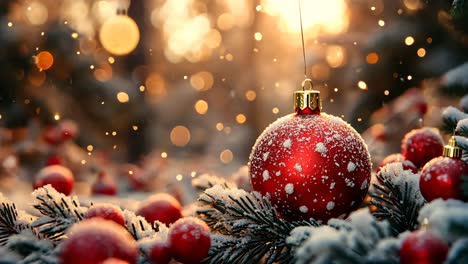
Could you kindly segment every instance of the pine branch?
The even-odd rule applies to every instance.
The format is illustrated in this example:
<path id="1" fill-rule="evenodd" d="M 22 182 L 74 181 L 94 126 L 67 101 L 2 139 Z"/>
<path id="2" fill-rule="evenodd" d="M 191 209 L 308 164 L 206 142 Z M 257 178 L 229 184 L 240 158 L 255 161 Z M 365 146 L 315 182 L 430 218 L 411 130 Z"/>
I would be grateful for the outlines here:
<path id="1" fill-rule="evenodd" d="M 29 228 L 29 223 L 28 221 L 18 221 L 18 219 L 23 218 L 23 220 L 27 218 L 31 219 L 33 218 L 25 213 L 26 212 L 18 211 L 15 204 L 4 197 L 0 193 L 0 203 L 1 201 L 0 208 L 0 246 L 4 246 L 7 242 L 10 237 L 14 235 L 18 234 L 23 230 Z"/>
<path id="2" fill-rule="evenodd" d="M 249 193 L 243 190 L 222 185 L 217 185 L 208 189 L 200 196 L 199 201 L 204 205 L 197 212 L 200 218 L 206 222 L 217 235 L 213 235 L 213 245 L 205 263 L 219 263 L 220 260 L 230 263 L 258 263 L 263 259 L 265 263 L 292 263 L 293 259 L 290 246 L 287 245 L 286 240 L 292 230 L 298 226 L 318 226 L 319 224 L 315 221 L 288 222 L 278 217 L 275 210 L 267 198 L 263 197 L 257 193 Z"/>
<path id="3" fill-rule="evenodd" d="M 467 118 L 460 120 L 457 124 L 455 131 L 457 135 L 461 136 L 468 137 L 468 118 Z"/>
<path id="4" fill-rule="evenodd" d="M 413 173 L 409 170 L 403 170 L 401 163 L 391 163 L 384 167 L 377 174 L 377 178 L 380 183 L 373 183 L 374 189 L 369 193 L 372 198 L 370 204 L 376 206 L 377 210 L 374 214 L 378 219 L 388 219 L 394 233 L 397 234 L 407 230 L 415 230 L 418 225 L 417 219 L 420 208 L 424 205 L 425 201 L 419 190 L 419 176 Z"/>
<path id="5" fill-rule="evenodd" d="M 228 182 L 224 179 L 213 175 L 207 174 L 202 174 L 192 180 L 192 186 L 201 191 L 203 191 L 212 187 L 216 185 L 223 185 L 226 189 L 229 188 L 236 188 L 236 186 L 234 183 Z"/>
<path id="6" fill-rule="evenodd" d="M 39 211 L 43 215 L 32 223 L 32 227 L 37 229 L 38 235 L 53 241 L 58 241 L 63 238 L 68 227 L 83 219 L 86 208 L 80 206 L 79 200 L 75 197 L 72 198 L 56 191 L 56 190 L 49 185 L 47 185 L 34 191 L 33 195 L 36 199 L 33 207 Z"/>
<path id="7" fill-rule="evenodd" d="M 157 222 L 154 223 L 154 226 L 147 222 L 145 218 L 141 216 L 137 216 L 134 212 L 128 210 L 124 210 L 123 212 L 125 219 L 126 228 L 130 233 L 137 241 L 144 238 L 148 238 L 153 236 L 159 231 L 161 223 Z"/>
<path id="8" fill-rule="evenodd" d="M 448 134 L 453 134 L 457 127 L 458 122 L 464 119 L 468 119 L 468 114 L 466 114 L 454 107 L 450 106 L 443 111 L 442 115 L 442 119 L 443 123 L 441 129 L 444 132 Z"/>

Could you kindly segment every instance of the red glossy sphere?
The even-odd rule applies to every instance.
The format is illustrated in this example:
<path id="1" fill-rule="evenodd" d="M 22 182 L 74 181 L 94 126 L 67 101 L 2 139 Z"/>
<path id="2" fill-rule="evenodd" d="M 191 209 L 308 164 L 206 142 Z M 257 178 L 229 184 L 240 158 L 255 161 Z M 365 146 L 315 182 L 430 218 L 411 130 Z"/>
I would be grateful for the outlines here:
<path id="1" fill-rule="evenodd" d="M 434 158 L 442 155 L 444 143 L 442 138 L 439 133 L 437 129 L 428 127 L 424 127 L 419 129 L 415 129 L 406 134 L 402 141 L 402 153 L 405 158 L 406 159 L 411 161 L 419 168 L 423 167 L 428 161 Z"/>
<path id="2" fill-rule="evenodd" d="M 98 264 L 110 258 L 114 258 L 126 261 L 131 264 L 136 263 L 139 255 L 139 251 L 136 242 L 127 230 L 123 227 L 115 222 L 98 218 L 84 220 L 74 225 L 67 231 L 68 237 L 62 244 L 62 248 L 60 256 L 60 263 L 65 264 L 80 264 L 84 263 L 91 264 Z"/>
<path id="3" fill-rule="evenodd" d="M 114 181 L 103 172 L 100 172 L 96 181 L 96 182 L 93 183 L 92 188 L 92 194 L 95 195 L 116 195 L 117 193 L 117 186 Z"/>
<path id="4" fill-rule="evenodd" d="M 172 196 L 168 194 L 163 193 L 159 193 L 152 196 L 147 200 L 143 202 L 135 214 L 142 216 L 150 223 L 152 223 L 157 220 L 169 226 L 172 222 L 173 223 L 182 217 L 181 204 Z"/>
<path id="5" fill-rule="evenodd" d="M 461 160 L 460 159 L 444 157 L 441 157 L 430 160 L 424 167 L 422 171 L 420 181 L 419 183 L 421 192 L 423 196 L 428 202 L 438 198 L 449 199 L 457 199 L 468 202 L 468 194 L 463 193 L 462 185 L 463 181 L 462 176 L 468 177 L 468 164 Z"/>
<path id="6" fill-rule="evenodd" d="M 152 264 L 167 264 L 171 261 L 172 257 L 171 254 L 170 249 L 167 244 L 166 241 L 161 240 L 157 240 L 149 247 L 148 258 Z"/>
<path id="7" fill-rule="evenodd" d="M 410 161 L 405 159 L 405 158 L 402 154 L 398 153 L 393 154 L 389 155 L 379 164 L 379 165 L 376 170 L 377 174 L 381 169 L 381 168 L 390 163 L 397 162 L 401 162 L 403 167 L 403 170 L 410 170 L 414 173 L 416 173 L 418 172 L 418 168 Z"/>
<path id="8" fill-rule="evenodd" d="M 113 221 L 123 226 L 125 226 L 125 218 L 121 209 L 115 205 L 104 203 L 102 204 L 96 204 L 91 206 L 88 210 L 85 215 L 85 218 L 94 218 L 99 217 L 104 219 Z"/>
<path id="9" fill-rule="evenodd" d="M 52 165 L 44 168 L 39 171 L 35 178 L 33 186 L 36 189 L 44 186 L 49 184 L 57 191 L 66 195 L 69 195 L 72 191 L 74 183 L 74 178 L 72 172 L 67 168 L 63 166 L 59 165 Z"/>
<path id="10" fill-rule="evenodd" d="M 408 235 L 403 241 L 402 245 L 400 249 L 400 264 L 442 264 L 445 260 L 449 249 L 447 244 L 442 240 L 429 231 L 423 230 L 418 230 Z"/>
<path id="11" fill-rule="evenodd" d="M 206 223 L 199 219 L 193 217 L 181 218 L 173 224 L 169 231 L 168 242 L 173 258 L 178 261 L 187 264 L 194 263 L 198 263 L 207 257 L 211 245 L 210 230 Z"/>
<path id="12" fill-rule="evenodd" d="M 364 142 L 358 133 L 340 118 L 322 113 L 320 114 L 293 114 L 280 118 L 269 126 L 257 140 L 250 155 L 249 172 L 253 189 L 270 198 L 271 202 L 277 209 L 281 216 L 290 221 L 314 219 L 325 221 L 333 217 L 345 216 L 359 207 L 367 193 L 370 181 L 371 169 L 370 155 Z"/>

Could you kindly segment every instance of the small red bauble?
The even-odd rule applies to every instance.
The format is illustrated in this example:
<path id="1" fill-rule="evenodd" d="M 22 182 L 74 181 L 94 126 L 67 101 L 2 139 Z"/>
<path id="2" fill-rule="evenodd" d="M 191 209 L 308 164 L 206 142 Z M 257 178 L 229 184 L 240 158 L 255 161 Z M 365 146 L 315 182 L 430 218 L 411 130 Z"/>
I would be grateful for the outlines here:
<path id="1" fill-rule="evenodd" d="M 297 114 L 291 114 L 279 119 L 266 128 L 257 140 L 253 148 L 249 161 L 249 171 L 252 187 L 256 191 L 269 198 L 281 216 L 290 221 L 316 219 L 324 222 L 333 217 L 345 216 L 359 207 L 367 193 L 370 181 L 371 169 L 370 155 L 364 142 L 357 132 L 340 118 L 319 112 L 318 103 L 314 103 L 315 108 L 296 108 Z M 310 92 L 307 96 L 316 96 L 315 91 L 303 91 L 299 94 Z M 310 99 L 301 97 L 294 102 L 301 103 Z"/>
<path id="2" fill-rule="evenodd" d="M 461 186 L 463 182 L 462 176 L 468 176 L 468 164 L 458 158 L 440 157 L 428 162 L 423 168 L 419 184 L 421 193 L 428 202 L 438 198 L 449 199 L 457 199 L 468 202 L 468 195 L 464 193 Z"/>
<path id="3" fill-rule="evenodd" d="M 127 230 L 117 223 L 99 218 L 84 220 L 74 225 L 67 231 L 68 237 L 62 244 L 60 259 L 60 263 L 67 264 L 79 264 L 83 263 L 92 264 L 98 264 L 110 258 L 114 258 L 126 261 L 131 264 L 136 263 L 139 255 L 139 251 L 136 242 Z"/>
<path id="4" fill-rule="evenodd" d="M 402 141 L 402 153 L 405 158 L 406 159 L 411 161 L 419 168 L 423 167 L 428 161 L 434 158 L 442 155 L 443 147 L 444 145 L 443 140 L 438 130 L 434 128 L 424 127 L 425 128 L 415 129 L 411 131 L 405 135 Z"/>
<path id="5" fill-rule="evenodd" d="M 78 127 L 76 123 L 74 121 L 70 120 L 63 120 L 63 121 L 59 123 L 58 128 L 62 141 L 70 140 L 76 138 L 78 134 Z"/>
<path id="6" fill-rule="evenodd" d="M 400 249 L 400 264 L 441 264 L 445 261 L 449 249 L 447 244 L 442 240 L 431 232 L 426 230 L 417 230 L 406 237 L 403 241 L 402 245 Z"/>
<path id="7" fill-rule="evenodd" d="M 165 241 L 161 239 L 162 240 L 157 240 L 151 244 L 151 245 L 148 250 L 148 258 L 152 264 L 168 264 L 172 258 L 170 249 L 168 245 L 167 246 L 167 241 Z"/>
<path id="8" fill-rule="evenodd" d="M 91 206 L 88 210 L 85 215 L 85 218 L 92 218 L 99 217 L 104 219 L 113 221 L 123 226 L 125 226 L 125 218 L 122 211 L 118 206 L 111 204 L 105 203 L 101 203 L 103 204 L 96 204 Z"/>
<path id="9" fill-rule="evenodd" d="M 74 178 L 72 172 L 67 168 L 63 166 L 59 165 L 51 165 L 53 166 L 48 166 L 39 171 L 35 178 L 33 186 L 36 189 L 49 184 L 57 191 L 66 195 L 69 195 L 72 191 L 74 183 Z"/>
<path id="10" fill-rule="evenodd" d="M 55 155 L 51 155 L 47 160 L 47 163 L 46 161 L 47 166 L 56 165 L 61 165 L 63 163 L 61 158 L 59 156 Z"/>
<path id="11" fill-rule="evenodd" d="M 137 211 L 136 214 L 141 216 L 145 218 L 150 224 L 157 220 L 167 225 L 173 223 L 182 217 L 181 205 L 173 196 L 163 193 L 152 195 L 149 199 L 143 202 Z"/>
<path id="12" fill-rule="evenodd" d="M 169 229 L 168 242 L 173 258 L 178 261 L 184 263 L 198 263 L 208 256 L 208 254 L 211 245 L 210 230 L 206 223 L 199 219 L 192 217 L 188 217 L 177 220 Z"/>
<path id="13" fill-rule="evenodd" d="M 390 163 L 397 162 L 401 162 L 402 164 L 403 170 L 410 170 L 414 173 L 416 173 L 418 172 L 418 168 L 410 161 L 405 159 L 403 155 L 399 153 L 395 153 L 388 156 L 380 163 L 376 170 L 377 174 L 381 169 L 381 168 Z"/>
<path id="14" fill-rule="evenodd" d="M 107 176 L 104 172 L 100 172 L 96 181 L 96 182 L 93 183 L 92 188 L 92 194 L 95 195 L 116 195 L 117 193 L 117 187 L 115 183 L 111 178 Z"/>
<path id="15" fill-rule="evenodd" d="M 43 138 L 48 144 L 53 145 L 58 145 L 62 143 L 63 141 L 59 130 L 57 126 L 49 126 L 45 128 L 43 132 Z"/>

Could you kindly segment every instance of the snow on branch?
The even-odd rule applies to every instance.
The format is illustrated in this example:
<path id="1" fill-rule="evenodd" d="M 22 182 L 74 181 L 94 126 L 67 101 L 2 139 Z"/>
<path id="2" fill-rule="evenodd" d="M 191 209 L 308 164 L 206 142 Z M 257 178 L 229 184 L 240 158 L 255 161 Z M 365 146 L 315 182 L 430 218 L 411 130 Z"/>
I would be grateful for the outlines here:
<path id="1" fill-rule="evenodd" d="M 18 234 L 23 230 L 28 229 L 33 217 L 29 215 L 23 211 L 17 209 L 15 204 L 7 199 L 0 192 L 0 247 L 6 244 L 10 236 Z"/>
<path id="2" fill-rule="evenodd" d="M 391 163 L 383 167 L 377 175 L 378 182 L 373 184 L 373 188 L 370 192 L 371 200 L 370 204 L 376 206 L 377 210 L 374 214 L 378 219 L 387 219 L 389 222 L 395 234 L 408 230 L 415 230 L 418 226 L 417 218 L 420 208 L 424 205 L 425 201 L 420 192 L 419 187 L 419 176 L 413 173 L 409 170 L 404 170 L 401 163 Z"/>
<path id="3" fill-rule="evenodd" d="M 318 226 L 317 222 L 313 220 L 309 222 L 305 221 L 295 222 L 289 222 L 279 218 L 274 208 L 271 204 L 268 199 L 255 192 L 248 193 L 244 190 L 235 188 L 229 188 L 223 185 L 216 185 L 206 190 L 200 197 L 199 200 L 202 205 L 197 211 L 198 217 L 205 221 L 216 234 L 212 236 L 213 245 L 208 257 L 204 262 L 211 263 L 217 263 L 221 260 L 231 263 L 256 263 L 264 259 L 265 263 L 291 263 L 293 259 L 291 253 L 291 249 L 286 243 L 286 239 L 294 228 L 298 226 Z"/>
<path id="4" fill-rule="evenodd" d="M 467 114 L 452 106 L 448 106 L 443 112 L 442 115 L 442 119 L 443 123 L 441 129 L 443 131 L 449 134 L 453 133 L 457 127 L 458 122 L 464 119 L 468 119 L 468 114 Z"/>
<path id="5" fill-rule="evenodd" d="M 77 197 L 70 197 L 58 192 L 52 187 L 47 185 L 34 191 L 32 195 L 35 199 L 33 206 L 36 209 L 43 215 L 32 223 L 32 228 L 37 228 L 37 232 L 41 235 L 53 241 L 58 241 L 62 239 L 67 228 L 79 221 L 82 220 L 87 208 L 81 207 Z"/>
<path id="6" fill-rule="evenodd" d="M 461 136 L 468 137 L 468 118 L 464 118 L 466 119 L 463 119 L 458 122 L 455 130 L 456 134 Z"/>

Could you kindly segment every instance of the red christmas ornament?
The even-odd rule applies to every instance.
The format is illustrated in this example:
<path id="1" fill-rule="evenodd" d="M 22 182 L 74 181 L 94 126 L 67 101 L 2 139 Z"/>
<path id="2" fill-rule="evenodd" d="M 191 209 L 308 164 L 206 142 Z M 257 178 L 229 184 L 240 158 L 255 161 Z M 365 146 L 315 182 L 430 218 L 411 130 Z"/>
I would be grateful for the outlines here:
<path id="1" fill-rule="evenodd" d="M 461 187 L 463 181 L 462 176 L 468 176 L 468 163 L 461 160 L 462 154 L 462 150 L 457 146 L 455 137 L 452 137 L 449 142 L 449 145 L 445 146 L 444 149 L 443 157 L 434 158 L 425 165 L 422 171 L 419 184 L 421 193 L 428 202 L 438 198 L 449 199 L 457 199 L 468 202 L 468 194 L 464 193 Z"/>
<path id="2" fill-rule="evenodd" d="M 74 121 L 70 120 L 63 120 L 63 121 L 59 123 L 58 128 L 62 141 L 66 141 L 69 140 L 74 139 L 77 137 L 78 133 L 78 127 L 76 123 Z"/>
<path id="3" fill-rule="evenodd" d="M 159 193 L 161 194 L 156 194 L 150 197 L 147 201 L 143 202 L 137 211 L 136 214 L 141 216 L 145 218 L 150 224 L 157 220 L 167 225 L 168 226 L 176 221 L 182 217 L 181 205 L 173 196 L 163 193 Z"/>
<path id="4" fill-rule="evenodd" d="M 339 118 L 320 112 L 320 100 L 318 91 L 308 90 L 294 92 L 296 114 L 291 114 L 277 120 L 268 127 L 257 140 L 250 155 L 249 172 L 253 189 L 268 197 L 281 216 L 290 221 L 299 220 L 307 220 L 311 218 L 325 222 L 332 217 L 345 216 L 359 207 L 367 193 L 370 181 L 371 169 L 370 155 L 364 142 L 358 133 L 349 125 Z"/>
<path id="5" fill-rule="evenodd" d="M 94 218 L 81 221 L 73 226 L 67 231 L 68 237 L 62 244 L 62 248 L 60 258 L 60 263 L 75 264 L 87 263 L 88 264 L 98 264 L 110 258 L 114 258 L 126 261 L 131 264 L 136 263 L 139 255 L 139 251 L 136 242 L 127 230 L 120 225 L 114 222 L 98 218 Z"/>
<path id="6" fill-rule="evenodd" d="M 67 168 L 63 166 L 59 165 L 51 165 L 53 166 L 48 166 L 39 171 L 39 172 L 35 177 L 33 188 L 36 189 L 49 184 L 57 191 L 66 195 L 69 195 L 72 191 L 74 183 L 74 178 L 72 172 Z"/>
<path id="7" fill-rule="evenodd" d="M 56 146 L 62 143 L 62 139 L 59 131 L 57 127 L 58 126 L 49 126 L 45 128 L 43 132 L 43 138 L 48 144 Z"/>
<path id="8" fill-rule="evenodd" d="M 447 244 L 442 240 L 431 232 L 426 230 L 417 230 L 406 237 L 403 241 L 402 245 L 400 249 L 400 264 L 441 264 L 445 261 L 449 249 Z"/>
<path id="9" fill-rule="evenodd" d="M 115 183 L 103 172 L 100 172 L 96 181 L 92 186 L 92 194 L 95 195 L 116 195 L 117 193 L 117 187 Z"/>
<path id="10" fill-rule="evenodd" d="M 167 246 L 167 241 L 161 240 L 157 240 L 149 247 L 148 258 L 152 264 L 168 264 L 171 260 L 172 258 L 170 249 L 168 245 Z"/>
<path id="11" fill-rule="evenodd" d="M 405 158 L 406 159 L 411 161 L 419 168 L 423 167 L 428 161 L 434 158 L 442 155 L 443 147 L 444 145 L 443 140 L 438 130 L 434 128 L 424 127 L 419 129 L 415 129 L 411 131 L 405 135 L 402 141 L 402 153 Z"/>
<path id="12" fill-rule="evenodd" d="M 59 156 L 55 155 L 51 155 L 47 160 L 46 164 L 48 165 L 46 166 L 56 165 L 60 165 L 62 164 L 62 160 Z"/>
<path id="13" fill-rule="evenodd" d="M 101 203 L 103 204 L 96 204 L 91 206 L 88 210 L 85 215 L 85 218 L 92 218 L 99 217 L 104 219 L 113 221 L 123 226 L 125 226 L 125 218 L 121 209 L 115 205 L 106 203 Z"/>
<path id="14" fill-rule="evenodd" d="M 206 223 L 199 219 L 192 217 L 188 217 L 177 220 L 170 228 L 168 238 L 168 242 L 173 258 L 178 261 L 184 263 L 198 263 L 206 257 L 207 257 L 211 245 L 210 230 Z"/>
<path id="15" fill-rule="evenodd" d="M 401 162 L 402 164 L 403 170 L 410 170 L 414 173 L 416 173 L 418 172 L 418 168 L 410 161 L 405 159 L 403 155 L 399 153 L 394 153 L 396 154 L 392 154 L 383 159 L 383 160 L 379 165 L 376 170 L 377 174 L 381 169 L 381 168 L 390 163 L 397 162 Z"/>

